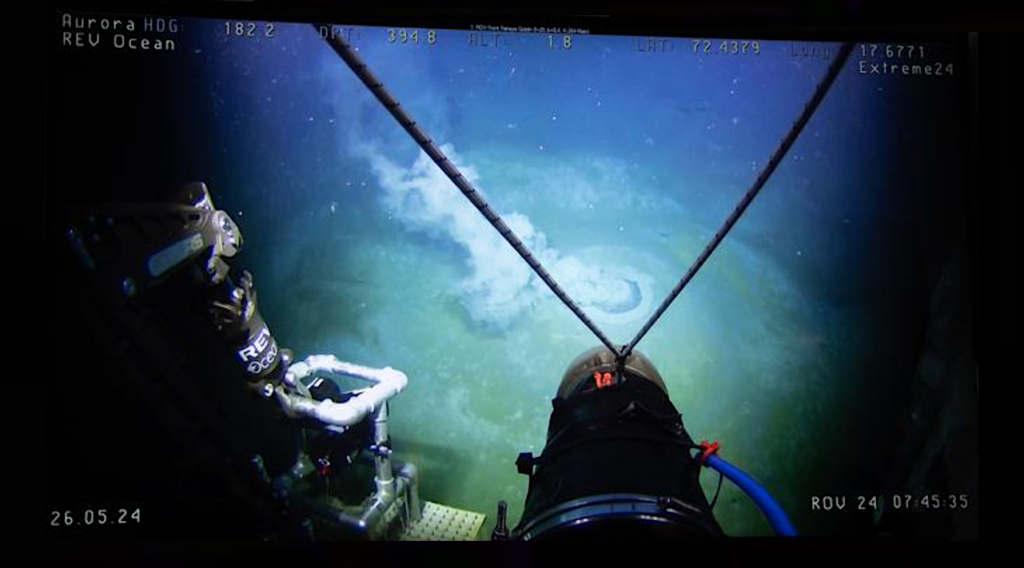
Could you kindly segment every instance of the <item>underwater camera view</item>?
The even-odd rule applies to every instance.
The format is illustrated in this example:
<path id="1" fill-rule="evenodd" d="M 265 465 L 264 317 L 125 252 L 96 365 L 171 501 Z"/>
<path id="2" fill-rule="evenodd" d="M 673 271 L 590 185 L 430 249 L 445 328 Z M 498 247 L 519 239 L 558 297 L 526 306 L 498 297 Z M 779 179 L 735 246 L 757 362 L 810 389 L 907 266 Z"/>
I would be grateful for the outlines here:
<path id="1" fill-rule="evenodd" d="M 238 36 L 230 22 L 188 18 L 173 52 L 154 56 L 152 66 L 192 69 L 185 86 L 199 104 L 153 110 L 204 129 L 206 137 L 164 145 L 197 146 L 205 158 L 188 170 L 194 179 L 152 179 L 154 186 L 204 181 L 216 206 L 229 214 L 245 238 L 243 253 L 229 262 L 251 272 L 259 292 L 259 308 L 277 343 L 300 359 L 319 353 L 372 368 L 393 367 L 408 376 L 408 385 L 388 403 L 388 430 L 394 457 L 419 468 L 419 499 L 486 515 L 477 539 L 491 535 L 498 501 L 507 501 L 509 526 L 522 517 L 529 481 L 515 466 L 520 452 L 543 453 L 554 398 L 564 371 L 579 354 L 602 343 L 559 299 L 410 136 L 324 37 L 340 35 L 423 132 L 439 147 L 574 302 L 616 346 L 629 343 L 662 303 L 766 167 L 839 56 L 841 42 L 511 32 L 280 23 Z M 964 173 L 961 87 L 953 44 L 931 43 L 899 45 L 858 43 L 760 192 L 697 273 L 636 348 L 656 366 L 692 440 L 719 441 L 720 456 L 741 467 L 769 491 L 801 534 L 976 534 L 976 398 Z M 699 480 L 719 526 L 730 536 L 772 536 L 773 527 L 740 488 L 705 470 Z M 929 69 L 911 74 L 904 62 Z"/>

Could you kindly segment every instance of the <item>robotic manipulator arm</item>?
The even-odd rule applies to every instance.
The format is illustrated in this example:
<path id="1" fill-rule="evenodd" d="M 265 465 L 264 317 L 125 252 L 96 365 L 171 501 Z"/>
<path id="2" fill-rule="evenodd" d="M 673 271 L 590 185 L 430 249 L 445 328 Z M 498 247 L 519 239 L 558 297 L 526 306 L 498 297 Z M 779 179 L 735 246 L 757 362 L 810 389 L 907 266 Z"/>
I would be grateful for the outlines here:
<path id="1" fill-rule="evenodd" d="M 333 429 L 342 430 L 360 421 L 405 387 L 407 381 L 405 375 L 391 368 L 373 369 L 339 361 L 332 356 L 313 356 L 291 367 L 292 357 L 290 351 L 280 348 L 259 311 L 252 275 L 246 270 L 235 282 L 225 259 L 237 255 L 243 242 L 239 228 L 225 211 L 216 209 L 208 189 L 201 181 L 185 185 L 174 198 L 165 202 L 145 204 L 121 204 L 93 207 L 79 215 L 75 225 L 69 228 L 67 236 L 79 260 L 97 279 L 102 287 L 131 299 L 163 283 L 174 274 L 188 272 L 201 297 L 213 327 L 248 378 L 248 387 L 267 398 L 275 398 L 288 416 L 308 416 Z M 302 379 L 323 372 L 348 375 L 377 383 L 340 405 L 331 400 L 315 400 Z"/>

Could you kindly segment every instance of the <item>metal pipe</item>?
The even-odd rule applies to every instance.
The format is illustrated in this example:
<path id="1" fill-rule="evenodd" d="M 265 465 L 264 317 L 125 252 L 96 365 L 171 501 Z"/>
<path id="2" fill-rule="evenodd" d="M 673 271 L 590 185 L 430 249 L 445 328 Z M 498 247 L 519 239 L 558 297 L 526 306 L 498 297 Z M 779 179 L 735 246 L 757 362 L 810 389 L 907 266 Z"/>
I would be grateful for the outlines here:
<path id="1" fill-rule="evenodd" d="M 419 486 L 419 474 L 418 469 L 414 463 L 393 459 L 391 461 L 392 470 L 396 472 L 395 477 L 403 483 L 402 487 L 397 488 L 396 493 L 401 494 L 403 487 L 407 493 L 407 497 L 409 502 L 410 516 L 410 520 L 415 521 L 420 519 L 422 512 L 422 504 L 419 498 L 418 492 Z M 357 454 L 356 459 L 366 463 L 375 463 L 376 457 L 373 453 L 368 450 L 363 450 Z"/>
<path id="2" fill-rule="evenodd" d="M 375 529 L 380 522 L 386 511 L 398 501 L 398 497 L 406 490 L 406 483 L 404 479 L 399 478 L 394 481 L 392 492 L 374 495 L 371 502 L 363 511 L 360 517 L 362 523 L 369 530 Z"/>
<path id="3" fill-rule="evenodd" d="M 417 522 L 422 516 L 422 509 L 418 494 L 418 470 L 412 463 L 397 461 L 391 464 L 398 472 L 387 486 L 373 495 L 370 503 L 357 514 L 353 514 L 329 505 L 321 500 L 305 496 L 298 492 L 291 491 L 294 482 L 309 474 L 302 462 L 298 463 L 286 473 L 279 477 L 276 483 L 279 489 L 287 491 L 283 495 L 292 506 L 303 513 L 315 515 L 331 522 L 345 526 L 368 536 L 374 532 L 387 510 L 404 495 L 407 508 L 406 513 L 408 523 Z M 359 458 L 368 461 L 372 459 L 376 462 L 377 457 L 370 452 L 360 453 Z"/>
<path id="4" fill-rule="evenodd" d="M 408 515 L 410 523 L 420 520 L 422 513 L 422 508 L 418 493 L 418 470 L 414 464 L 406 462 L 400 462 L 396 460 L 393 465 L 398 469 L 398 476 L 405 480 L 405 484 L 407 492 Z"/>
<path id="5" fill-rule="evenodd" d="M 395 483 L 390 458 L 390 450 L 387 446 L 388 439 L 387 418 L 388 413 L 387 403 L 385 403 L 374 413 L 373 424 L 373 431 L 374 443 L 372 450 L 375 456 L 375 483 L 378 496 L 395 496 Z"/>
<path id="6" fill-rule="evenodd" d="M 341 361 L 332 355 L 313 355 L 302 361 L 291 365 L 285 375 L 285 384 L 301 384 L 300 379 L 314 373 L 329 373 L 345 375 L 377 383 L 342 404 L 329 400 L 317 401 L 301 395 L 289 394 L 285 388 L 275 388 L 274 393 L 286 414 L 308 416 L 328 425 L 346 428 L 356 424 L 385 404 L 387 400 L 401 392 L 408 385 L 408 379 L 405 374 L 389 367 L 377 369 Z"/>
<path id="7" fill-rule="evenodd" d="M 291 504 L 302 512 L 312 514 L 320 517 L 332 522 L 354 529 L 364 534 L 370 525 L 366 524 L 361 516 L 356 516 L 334 507 L 332 507 L 322 501 L 304 496 L 297 492 L 295 492 L 290 499 Z"/>
<path id="8" fill-rule="evenodd" d="M 367 528 L 376 527 L 387 508 L 394 502 L 394 498 L 388 499 L 384 498 L 378 495 L 374 497 L 369 506 L 365 508 L 360 517 L 360 523 Z"/>

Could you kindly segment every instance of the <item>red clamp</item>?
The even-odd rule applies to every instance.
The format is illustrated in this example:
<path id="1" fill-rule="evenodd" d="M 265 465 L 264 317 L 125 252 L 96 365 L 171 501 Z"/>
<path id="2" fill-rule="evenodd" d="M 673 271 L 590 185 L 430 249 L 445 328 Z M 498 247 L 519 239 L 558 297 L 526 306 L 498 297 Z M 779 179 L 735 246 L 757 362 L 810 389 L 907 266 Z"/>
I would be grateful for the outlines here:
<path id="1" fill-rule="evenodd" d="M 317 462 L 316 470 L 319 475 L 326 477 L 332 475 L 333 471 L 329 460 L 325 458 L 319 458 Z"/>
<path id="2" fill-rule="evenodd" d="M 601 389 L 612 385 L 613 378 L 612 374 L 607 372 L 602 374 L 602 373 L 595 371 L 593 376 L 595 380 L 596 386 L 599 389 Z"/>
<path id="3" fill-rule="evenodd" d="M 704 467 L 707 458 L 718 453 L 720 446 L 719 442 L 717 440 L 711 443 L 705 440 L 700 443 L 700 447 L 704 450 L 703 451 L 700 458 L 700 464 Z"/>

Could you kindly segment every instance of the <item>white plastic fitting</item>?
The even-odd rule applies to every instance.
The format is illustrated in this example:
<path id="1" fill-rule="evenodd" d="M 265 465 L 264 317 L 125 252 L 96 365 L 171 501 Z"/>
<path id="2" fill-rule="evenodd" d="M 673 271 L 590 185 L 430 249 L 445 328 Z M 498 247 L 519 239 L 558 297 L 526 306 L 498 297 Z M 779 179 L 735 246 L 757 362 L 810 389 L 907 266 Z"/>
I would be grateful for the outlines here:
<path id="1" fill-rule="evenodd" d="M 376 383 L 372 387 L 359 391 L 357 395 L 340 404 L 331 400 L 317 401 L 307 397 L 287 393 L 284 389 L 276 389 L 275 394 L 286 413 L 307 416 L 329 425 L 347 428 L 359 422 L 405 388 L 408 382 L 407 376 L 402 372 L 389 367 L 381 369 L 366 367 L 342 361 L 331 355 L 314 355 L 290 366 L 286 373 L 285 383 L 291 386 L 299 384 L 301 379 L 313 373 L 335 373 L 354 377 Z"/>

